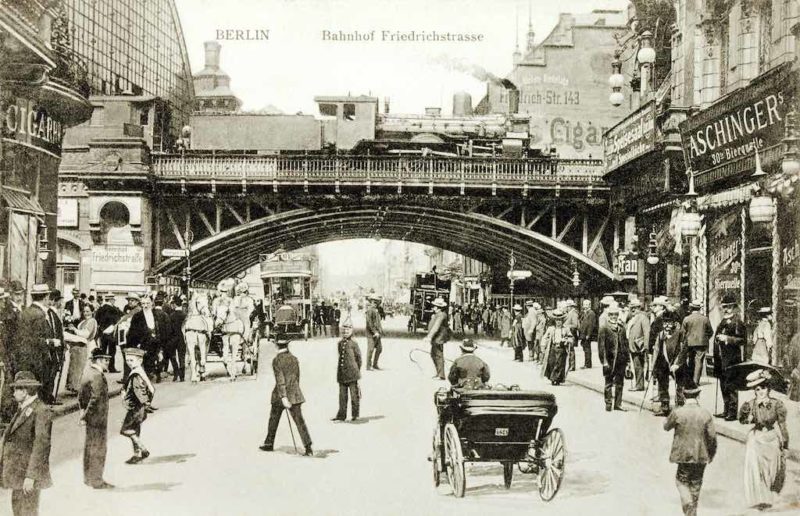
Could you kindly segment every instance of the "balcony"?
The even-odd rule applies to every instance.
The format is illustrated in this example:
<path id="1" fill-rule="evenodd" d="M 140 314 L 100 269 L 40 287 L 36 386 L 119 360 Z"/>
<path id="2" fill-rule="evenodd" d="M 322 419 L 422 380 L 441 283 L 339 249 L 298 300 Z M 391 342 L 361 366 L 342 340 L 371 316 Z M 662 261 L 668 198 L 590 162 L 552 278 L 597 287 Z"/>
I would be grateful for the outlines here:
<path id="1" fill-rule="evenodd" d="M 157 182 L 203 183 L 212 181 L 216 184 L 229 182 L 303 184 L 374 184 L 421 186 L 456 186 L 520 188 L 545 188 L 558 187 L 568 189 L 605 188 L 603 160 L 573 159 L 531 159 L 440 157 L 372 156 L 341 155 L 337 156 L 264 156 L 260 155 L 154 154 L 153 159 L 153 172 Z"/>

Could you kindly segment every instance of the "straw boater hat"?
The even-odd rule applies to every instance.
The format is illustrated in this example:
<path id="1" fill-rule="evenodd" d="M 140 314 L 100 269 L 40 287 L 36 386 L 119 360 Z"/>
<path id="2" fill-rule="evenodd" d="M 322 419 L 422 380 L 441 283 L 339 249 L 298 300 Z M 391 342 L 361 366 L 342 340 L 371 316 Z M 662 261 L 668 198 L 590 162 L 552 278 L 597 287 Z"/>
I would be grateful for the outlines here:
<path id="1" fill-rule="evenodd" d="M 769 315 L 773 312 L 772 311 L 771 307 L 763 307 L 758 310 L 758 314 L 763 315 L 761 316 Z"/>
<path id="2" fill-rule="evenodd" d="M 634 308 L 638 308 L 642 306 L 642 303 L 640 299 L 636 298 L 630 301 L 629 306 L 629 307 Z"/>
<path id="3" fill-rule="evenodd" d="M 522 308 L 519 304 L 515 304 L 513 307 L 513 310 L 521 311 L 522 309 Z"/>
<path id="4" fill-rule="evenodd" d="M 609 306 L 613 303 L 614 303 L 614 299 L 611 295 L 606 295 L 601 298 L 600 302 L 602 305 Z"/>
<path id="5" fill-rule="evenodd" d="M 525 306 L 531 307 L 534 306 L 534 302 L 532 300 L 528 300 L 525 302 Z"/>
<path id="6" fill-rule="evenodd" d="M 573 299 L 569 298 L 564 303 L 566 307 L 573 307 L 575 306 L 575 302 Z"/>
<path id="7" fill-rule="evenodd" d="M 473 340 L 471 339 L 464 339 L 460 345 L 461 350 L 467 352 L 474 352 L 476 348 L 476 346 Z"/>
<path id="8" fill-rule="evenodd" d="M 700 310 L 702 307 L 702 300 L 698 299 L 694 299 L 694 300 L 690 302 L 689 307 L 690 309 L 695 310 Z"/>
<path id="9" fill-rule="evenodd" d="M 48 285 L 44 284 L 34 284 L 31 290 L 31 296 L 44 296 L 49 294 L 51 290 Z"/>
<path id="10" fill-rule="evenodd" d="M 666 307 L 668 304 L 668 300 L 667 296 L 659 295 L 660 296 L 656 296 L 650 304 L 652 306 L 661 306 Z"/>
<path id="11" fill-rule="evenodd" d="M 554 320 L 563 319 L 565 316 L 564 311 L 559 308 L 557 308 L 551 312 L 551 318 L 556 319 Z"/>
<path id="12" fill-rule="evenodd" d="M 126 299 L 129 300 L 133 299 L 131 300 L 141 301 L 141 298 L 139 294 L 135 292 L 128 292 L 127 296 L 126 294 Z"/>
<path id="13" fill-rule="evenodd" d="M 755 388 L 755 387 L 764 383 L 771 378 L 770 373 L 763 369 L 759 369 L 749 373 L 746 377 L 747 382 L 746 387 L 749 389 Z"/>
<path id="14" fill-rule="evenodd" d="M 447 307 L 447 303 L 445 302 L 443 298 L 439 297 L 432 301 L 433 306 L 443 307 L 441 308 Z"/>
<path id="15" fill-rule="evenodd" d="M 608 306 L 607 313 L 610 314 L 618 314 L 620 313 L 620 309 L 619 304 L 615 303 L 613 303 Z"/>
<path id="16" fill-rule="evenodd" d="M 128 356 L 134 356 L 138 357 L 143 358 L 145 354 L 145 351 L 139 348 L 126 348 L 125 351 L 125 355 Z"/>
<path id="17" fill-rule="evenodd" d="M 29 371 L 20 371 L 16 373 L 14 380 L 10 385 L 11 388 L 15 388 L 19 387 L 22 388 L 29 387 L 36 388 L 41 387 L 42 384 L 38 381 L 33 373 Z"/>

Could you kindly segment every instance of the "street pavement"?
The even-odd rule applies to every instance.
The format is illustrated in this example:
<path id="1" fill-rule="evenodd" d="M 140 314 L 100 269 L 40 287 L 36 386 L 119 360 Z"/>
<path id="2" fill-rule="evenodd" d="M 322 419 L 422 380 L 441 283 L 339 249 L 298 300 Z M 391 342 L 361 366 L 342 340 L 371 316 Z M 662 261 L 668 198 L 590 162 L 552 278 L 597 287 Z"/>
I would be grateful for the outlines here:
<path id="1" fill-rule="evenodd" d="M 446 483 L 434 489 L 428 456 L 436 416 L 432 394 L 445 383 L 430 379 L 434 371 L 419 332 L 414 339 L 405 334 L 405 319 L 398 317 L 385 322 L 392 335 L 385 339 L 380 371 L 362 372 L 362 422 L 330 422 L 337 409 L 336 340 L 329 337 L 293 342 L 290 347 L 301 363 L 301 385 L 307 401 L 302 407 L 314 443 L 315 457 L 302 457 L 295 452 L 286 418 L 281 421 L 274 453 L 258 450 L 264 439 L 273 379 L 269 365 L 275 352 L 267 343 L 262 348 L 262 374 L 228 383 L 221 362 L 211 363 L 212 380 L 201 384 L 159 383 L 154 404 L 160 409 L 144 423 L 142 439 L 153 455 L 140 465 L 123 464 L 131 454 L 130 442 L 117 434 L 124 414 L 120 397 L 111 400 L 110 437 L 106 478 L 118 489 L 98 492 L 82 484 L 83 431 L 74 412 L 59 418 L 54 422 L 51 460 L 54 487 L 43 492 L 41 515 L 301 515 L 498 514 L 508 512 L 558 514 L 680 515 L 680 503 L 674 481 L 675 466 L 668 462 L 672 434 L 662 430 L 663 419 L 637 410 L 607 413 L 600 394 L 577 385 L 549 386 L 532 363 L 513 363 L 511 349 L 497 347 L 496 342 L 480 341 L 478 353 L 492 368 L 492 382 L 554 392 L 560 408 L 553 425 L 565 431 L 568 456 L 562 488 L 551 502 L 540 501 L 534 477 L 516 472 L 510 491 L 504 488 L 500 464 L 468 464 L 466 498 L 454 499 Z M 743 496 L 743 444 L 721 437 L 717 457 L 707 470 L 698 513 L 705 515 L 748 514 Z M 793 514 L 800 510 L 800 465 L 790 462 L 782 506 L 769 514 Z M 0 492 L 0 515 L 9 512 L 9 491 Z M 453 359 L 460 354 L 456 341 L 447 345 L 446 358 Z M 367 345 L 361 330 L 356 336 L 364 354 Z M 364 319 L 355 315 L 356 326 Z"/>

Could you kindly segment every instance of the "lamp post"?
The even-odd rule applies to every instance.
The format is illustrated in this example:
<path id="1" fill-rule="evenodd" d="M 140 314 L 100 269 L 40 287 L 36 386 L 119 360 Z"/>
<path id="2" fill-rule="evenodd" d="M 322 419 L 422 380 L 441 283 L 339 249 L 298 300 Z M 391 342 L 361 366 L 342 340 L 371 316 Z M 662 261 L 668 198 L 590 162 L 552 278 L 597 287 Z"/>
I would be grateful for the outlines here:
<path id="1" fill-rule="evenodd" d="M 515 277 L 514 272 L 514 268 L 516 264 L 516 261 L 513 249 L 510 254 L 508 262 L 509 264 L 510 293 L 510 304 L 509 308 L 513 310 L 514 289 Z"/>
<path id="2" fill-rule="evenodd" d="M 612 105 L 617 106 L 621 105 L 624 100 L 624 97 L 621 91 L 625 80 L 621 72 L 622 63 L 620 59 L 621 54 L 620 50 L 616 50 L 612 63 L 612 74 L 609 78 L 608 82 L 612 89 L 612 92 L 609 97 L 609 101 Z"/>
<path id="3" fill-rule="evenodd" d="M 773 198 L 767 192 L 761 183 L 767 175 L 762 169 L 758 149 L 756 146 L 755 157 L 756 169 L 751 177 L 757 180 L 753 187 L 753 194 L 749 206 L 749 214 L 750 218 L 753 223 L 771 223 L 774 219 L 776 210 Z"/>
<path id="4" fill-rule="evenodd" d="M 637 54 L 637 59 L 641 66 L 641 95 L 643 98 L 647 91 L 650 80 L 652 66 L 655 62 L 656 54 L 654 49 L 652 46 L 652 40 L 653 34 L 649 31 L 644 31 L 640 37 L 640 48 Z"/>

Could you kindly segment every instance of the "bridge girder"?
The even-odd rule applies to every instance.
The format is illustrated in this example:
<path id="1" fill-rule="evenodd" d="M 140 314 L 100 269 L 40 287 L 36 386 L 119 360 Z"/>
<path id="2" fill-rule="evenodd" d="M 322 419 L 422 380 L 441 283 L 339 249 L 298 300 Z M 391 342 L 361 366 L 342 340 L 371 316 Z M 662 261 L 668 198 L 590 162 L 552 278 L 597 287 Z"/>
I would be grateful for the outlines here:
<path id="1" fill-rule="evenodd" d="M 248 198 L 234 200 L 207 199 L 206 212 L 211 208 L 212 214 L 201 212 L 203 199 L 182 205 L 190 207 L 181 213 L 176 207 L 180 204 L 162 198 L 157 206 L 170 217 L 156 215 L 158 236 L 155 251 L 173 242 L 182 248 L 186 243 L 177 238 L 185 228 L 194 228 L 210 236 L 193 241 L 191 248 L 193 277 L 213 281 L 231 276 L 257 263 L 259 255 L 282 247 L 288 251 L 329 241 L 363 238 L 381 238 L 389 240 L 404 240 L 443 248 L 501 268 L 506 267 L 512 249 L 517 260 L 516 269 L 530 269 L 539 283 L 555 286 L 568 285 L 576 267 L 584 280 L 604 283 L 614 277 L 606 265 L 590 259 L 607 226 L 585 211 L 581 215 L 575 206 L 549 209 L 547 204 L 521 204 L 503 208 L 478 202 L 448 204 L 429 197 L 426 203 L 387 202 L 381 198 L 352 200 L 331 199 L 326 203 L 315 202 L 313 207 L 304 207 L 302 198 L 294 202 L 283 201 L 283 207 Z M 153 273 L 179 274 L 185 263 L 170 260 L 160 263 Z M 563 241 L 567 232 L 576 233 L 579 226 L 583 235 L 575 235 L 572 246 Z M 526 212 L 537 216 L 526 220 Z M 595 236 L 590 235 L 590 228 L 595 229 Z M 287 212 L 285 204 L 293 205 Z"/>

